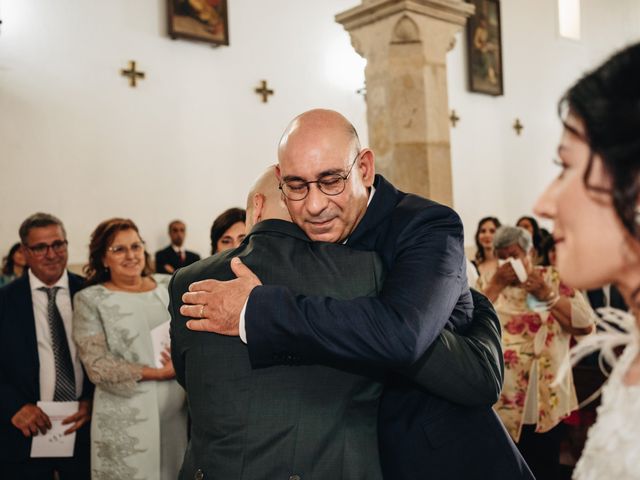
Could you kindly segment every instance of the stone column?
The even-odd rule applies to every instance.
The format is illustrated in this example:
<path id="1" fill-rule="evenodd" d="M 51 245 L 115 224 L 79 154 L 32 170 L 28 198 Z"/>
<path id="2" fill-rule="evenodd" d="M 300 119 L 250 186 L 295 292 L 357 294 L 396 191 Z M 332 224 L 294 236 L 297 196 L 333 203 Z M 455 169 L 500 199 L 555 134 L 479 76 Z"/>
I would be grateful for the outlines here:
<path id="1" fill-rule="evenodd" d="M 365 72 L 368 128 L 370 145 L 376 155 L 376 169 L 402 190 L 418 194 L 452 206 L 452 190 L 446 55 L 455 43 L 454 35 L 465 25 L 467 17 L 473 14 L 474 6 L 459 0 L 363 0 L 362 4 L 337 15 L 336 20 L 350 33 L 352 44 L 357 52 L 368 61 Z"/>

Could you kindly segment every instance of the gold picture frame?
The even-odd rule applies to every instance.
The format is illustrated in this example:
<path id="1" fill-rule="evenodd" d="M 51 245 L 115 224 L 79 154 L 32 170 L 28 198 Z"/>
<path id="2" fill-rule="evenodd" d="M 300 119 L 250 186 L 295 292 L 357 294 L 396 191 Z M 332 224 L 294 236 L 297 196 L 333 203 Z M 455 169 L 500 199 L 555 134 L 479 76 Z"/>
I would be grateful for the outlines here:
<path id="1" fill-rule="evenodd" d="M 182 38 L 210 43 L 216 45 L 229 45 L 229 31 L 227 11 L 227 0 L 168 0 L 168 26 L 169 36 L 173 39 Z"/>
<path id="2" fill-rule="evenodd" d="M 500 5 L 499 0 L 467 0 L 475 6 L 475 14 L 467 20 L 467 36 L 469 91 L 496 96 L 504 95 L 504 82 L 502 64 Z"/>

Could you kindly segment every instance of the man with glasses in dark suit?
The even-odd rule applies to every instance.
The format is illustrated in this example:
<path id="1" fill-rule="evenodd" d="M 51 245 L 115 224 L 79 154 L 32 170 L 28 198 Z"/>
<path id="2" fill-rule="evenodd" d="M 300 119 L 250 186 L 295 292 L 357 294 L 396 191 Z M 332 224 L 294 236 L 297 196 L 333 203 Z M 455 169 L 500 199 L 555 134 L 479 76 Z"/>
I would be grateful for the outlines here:
<path id="1" fill-rule="evenodd" d="M 178 313 L 184 294 L 192 282 L 209 278 L 221 280 L 233 278 L 231 259 L 238 256 L 267 284 L 286 285 L 298 294 L 329 295 L 344 299 L 377 295 L 384 280 L 380 257 L 374 253 L 354 250 L 343 245 L 312 241 L 293 223 L 282 200 L 273 166 L 260 179 L 249 196 L 247 208 L 247 238 L 238 248 L 213 256 L 176 272 L 169 287 L 171 302 L 172 356 L 177 378 L 187 391 L 192 422 L 192 433 L 180 477 L 186 479 L 202 476 L 254 480 L 266 478 L 346 478 L 350 480 L 373 480 L 381 478 L 377 437 L 377 408 L 382 389 L 381 375 L 375 368 L 313 365 L 279 366 L 252 370 L 246 345 L 238 337 L 204 334 L 186 328 L 187 318 Z M 491 402 L 499 390 L 500 378 L 487 382 L 485 377 L 502 374 L 490 372 L 500 355 L 500 337 L 496 317 L 487 301 L 477 309 L 472 326 L 464 337 L 445 331 L 429 350 L 428 361 L 399 373 L 434 394 L 460 402 Z M 342 186 L 326 181 L 322 191 L 335 192 Z M 449 358 L 446 372 L 440 369 L 441 358 Z M 295 358 L 284 358 L 285 363 L 297 363 Z M 464 395 L 469 388 L 476 394 L 472 397 Z"/>
<path id="2" fill-rule="evenodd" d="M 83 278 L 66 271 L 68 257 L 66 233 L 62 222 L 51 214 L 37 213 L 23 221 L 19 231 L 23 251 L 29 268 L 28 273 L 0 290 L 0 471 L 5 479 L 52 479 L 56 471 L 60 480 L 74 479 L 81 480 L 89 478 L 89 434 L 92 386 L 84 373 L 71 336 L 72 308 L 72 297 L 82 286 Z M 30 458 L 32 438 L 50 431 L 52 419 L 37 405 L 37 401 L 78 401 L 78 410 L 61 421 L 66 426 L 65 435 L 76 432 L 73 456 L 64 458 L 52 457 Z"/>
<path id="3" fill-rule="evenodd" d="M 410 368 L 432 361 L 427 351 L 445 327 L 463 332 L 469 327 L 474 307 L 467 283 L 461 219 L 452 209 L 415 195 L 400 192 L 375 171 L 373 150 L 361 147 L 354 126 L 339 113 L 328 110 L 312 110 L 296 117 L 287 127 L 280 142 L 278 176 L 291 219 L 314 241 L 343 243 L 357 250 L 374 251 L 380 255 L 387 272 L 379 297 L 348 300 L 326 297 L 296 295 L 286 286 L 262 285 L 259 278 L 240 263 L 233 268 L 238 278 L 227 282 L 207 280 L 190 285 L 181 314 L 192 318 L 190 328 L 241 337 L 246 342 L 253 368 L 280 364 L 289 360 L 301 364 L 366 365 L 390 374 L 380 405 L 378 430 L 382 470 L 387 479 L 529 479 L 533 477 L 491 407 L 492 401 L 473 406 L 457 404 L 416 385 L 411 379 L 392 373 L 396 370 Z M 441 359 L 437 369 L 445 373 L 454 357 Z M 450 379 L 459 387 L 466 387 L 462 379 Z M 470 387 L 467 397 L 472 400 L 478 394 Z"/>

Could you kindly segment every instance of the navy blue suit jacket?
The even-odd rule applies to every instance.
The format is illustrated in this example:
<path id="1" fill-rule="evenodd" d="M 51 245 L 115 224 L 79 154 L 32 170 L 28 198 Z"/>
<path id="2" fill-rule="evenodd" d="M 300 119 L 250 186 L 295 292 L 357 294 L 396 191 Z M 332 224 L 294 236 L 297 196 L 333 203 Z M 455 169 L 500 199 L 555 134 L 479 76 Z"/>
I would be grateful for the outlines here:
<path id="1" fill-rule="evenodd" d="M 25 275 L 0 289 L 0 462 L 19 462 L 27 460 L 30 456 L 31 438 L 24 437 L 21 431 L 11 424 L 11 418 L 23 406 L 28 403 L 36 404 L 40 400 L 39 381 L 40 369 L 29 275 Z M 74 457 L 78 458 L 83 457 L 88 463 L 89 453 L 89 438 L 90 426 L 88 422 L 77 432 Z M 69 272 L 69 289 L 72 297 L 83 286 L 83 278 Z M 82 398 L 91 398 L 93 387 L 85 373 Z"/>
<path id="2" fill-rule="evenodd" d="M 387 369 L 407 367 L 417 362 L 444 327 L 463 330 L 471 319 L 473 304 L 466 278 L 462 222 L 452 209 L 417 196 L 400 192 L 381 176 L 376 176 L 375 184 L 376 192 L 363 218 L 347 242 L 351 248 L 376 251 L 382 258 L 388 273 L 379 297 L 342 301 L 327 298 L 294 296 L 286 287 L 262 286 L 254 289 L 249 297 L 245 319 L 250 358 L 254 368 L 281 363 L 362 363 Z M 438 479 L 527 479 L 533 477 L 490 405 L 474 407 L 460 406 L 431 394 L 402 378 L 393 375 L 385 389 L 379 412 L 379 436 L 381 460 L 385 479 L 425 478 Z"/>

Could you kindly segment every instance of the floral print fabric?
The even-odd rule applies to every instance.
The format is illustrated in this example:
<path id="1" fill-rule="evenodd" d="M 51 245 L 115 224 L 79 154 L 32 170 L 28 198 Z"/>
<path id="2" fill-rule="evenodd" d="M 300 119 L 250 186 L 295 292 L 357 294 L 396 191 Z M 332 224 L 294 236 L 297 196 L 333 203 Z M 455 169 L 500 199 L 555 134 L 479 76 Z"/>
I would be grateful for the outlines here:
<path id="1" fill-rule="evenodd" d="M 563 330 L 560 324 L 550 312 L 534 312 L 529 309 L 526 302 L 527 292 L 521 287 L 506 287 L 494 303 L 502 325 L 503 352 L 505 367 L 505 377 L 502 393 L 494 408 L 502 420 L 514 441 L 518 442 L 525 416 L 525 407 L 528 395 L 533 395 L 535 400 L 536 432 L 546 432 L 552 428 L 578 406 L 571 372 L 556 385 L 552 385 L 561 364 L 568 360 L 571 335 Z M 584 325 L 591 316 L 590 308 L 582 294 L 560 284 L 557 271 L 551 267 L 536 267 L 556 294 L 564 295 L 570 299 L 572 310 L 572 325 Z M 480 278 L 479 283 L 480 288 L 487 284 L 490 278 Z"/>

